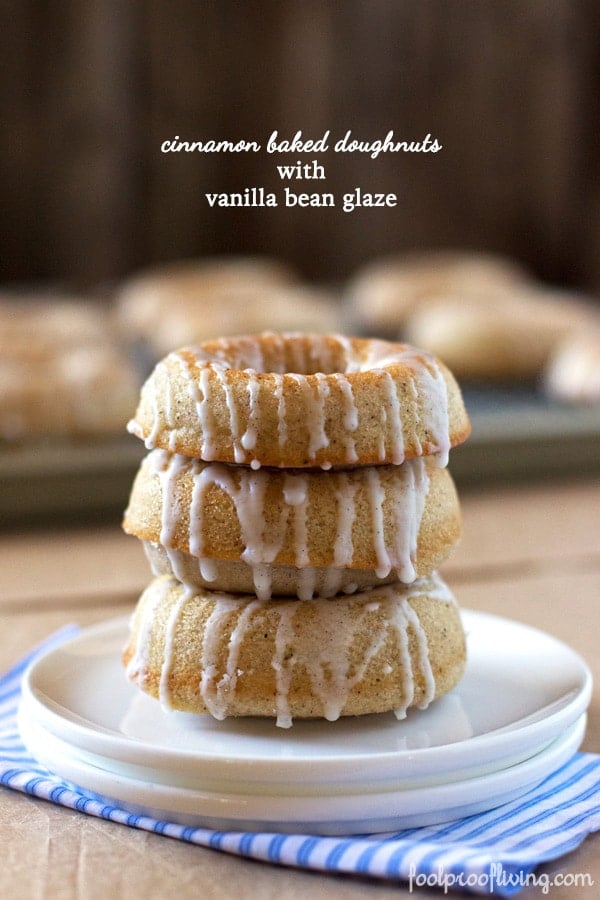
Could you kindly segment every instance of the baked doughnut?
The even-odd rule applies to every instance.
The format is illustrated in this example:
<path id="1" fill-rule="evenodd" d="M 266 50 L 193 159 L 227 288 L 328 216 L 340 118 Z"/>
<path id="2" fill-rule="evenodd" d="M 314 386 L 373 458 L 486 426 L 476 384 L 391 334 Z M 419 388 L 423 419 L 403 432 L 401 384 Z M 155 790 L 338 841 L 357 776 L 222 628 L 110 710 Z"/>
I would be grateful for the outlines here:
<path id="1" fill-rule="evenodd" d="M 110 307 L 85 297 L 38 293 L 0 292 L 0 346 L 3 356 L 6 352 L 13 356 L 20 355 L 33 358 L 48 354 L 50 348 L 68 348 L 74 346 L 90 346 L 102 341 L 114 342 L 117 334 Z"/>
<path id="2" fill-rule="evenodd" d="M 407 338 L 442 358 L 459 379 L 506 381 L 537 378 L 558 344 L 577 327 L 590 319 L 590 307 L 572 296 L 561 292 L 529 289 L 514 292 L 501 298 L 486 294 L 466 296 L 448 295 L 424 303 L 407 318 L 404 333 Z"/>
<path id="3" fill-rule="evenodd" d="M 401 331 L 406 317 L 428 299 L 447 294 L 457 294 L 463 297 L 485 294 L 498 298 L 526 282 L 527 275 L 524 269 L 513 261 L 500 256 L 484 253 L 449 251 L 431 251 L 433 252 L 376 259 L 362 267 L 348 285 L 346 293 L 350 313 L 359 328 L 367 333 L 396 338 Z"/>
<path id="4" fill-rule="evenodd" d="M 131 632 L 123 657 L 128 677 L 144 692 L 160 700 L 164 707 L 196 713 L 209 713 L 219 720 L 229 716 L 263 716 L 275 718 L 280 727 L 290 727 L 294 718 L 328 718 L 393 711 L 402 719 L 410 706 L 422 708 L 457 685 L 465 666 L 465 639 L 458 609 L 449 589 L 436 574 L 407 586 L 387 586 L 337 600 L 249 600 L 232 594 L 189 589 L 167 576 L 155 579 L 142 594 L 132 618 Z"/>
<path id="5" fill-rule="evenodd" d="M 179 581 L 194 588 L 206 589 L 251 595 L 263 600 L 277 597 L 306 599 L 321 598 L 330 598 L 340 595 L 348 595 L 380 585 L 390 584 L 399 580 L 394 569 L 385 577 L 378 577 L 373 570 L 352 569 L 340 567 L 289 566 L 272 564 L 250 565 L 240 560 L 199 559 L 179 550 L 165 548 L 158 543 L 143 541 L 143 548 L 154 576 L 170 575 Z"/>
<path id="6" fill-rule="evenodd" d="M 4 293 L 0 295 L 0 441 L 15 442 L 43 438 L 74 438 L 122 433 L 139 395 L 141 378 L 134 363 L 117 344 L 110 309 L 97 302 L 54 294 L 24 295 Z"/>
<path id="7" fill-rule="evenodd" d="M 124 530 L 149 544 L 147 551 L 156 573 L 168 572 L 197 586 L 254 593 L 263 598 L 287 593 L 294 568 L 296 573 L 292 594 L 306 598 L 322 592 L 329 594 L 399 578 L 406 583 L 431 572 L 447 557 L 460 536 L 461 520 L 457 495 L 450 473 L 424 457 L 408 460 L 401 466 L 362 467 L 335 471 L 262 469 L 199 461 L 157 449 L 144 458 L 135 480 L 123 524 Z"/>
<path id="8" fill-rule="evenodd" d="M 151 270 L 132 279 L 122 287 L 117 300 L 118 318 L 126 338 L 142 340 L 157 358 L 181 346 L 197 343 L 215 336 L 259 331 L 265 329 L 329 332 L 341 329 L 341 303 L 327 290 L 298 282 L 291 271 L 281 263 L 271 259 L 256 257 L 228 257 L 178 263 Z"/>
<path id="9" fill-rule="evenodd" d="M 407 458 L 437 454 L 440 465 L 446 465 L 449 448 L 466 439 L 471 428 L 457 383 L 447 368 L 433 357 L 408 345 L 330 335 L 266 333 L 211 341 L 169 354 L 154 370 L 143 387 L 136 415 L 127 427 L 150 448 L 156 447 L 208 461 L 292 468 L 402 463 Z"/>
<path id="10" fill-rule="evenodd" d="M 546 393 L 554 399 L 577 404 L 591 404 L 600 402 L 600 321 L 597 317 L 595 325 L 588 329 L 575 332 L 559 344 L 548 361 L 543 377 L 543 386 Z"/>
<path id="11" fill-rule="evenodd" d="M 205 328 L 218 327 L 219 317 L 224 305 L 243 309 L 243 305 L 266 289 L 294 284 L 296 280 L 295 274 L 288 267 L 276 260 L 264 257 L 231 256 L 177 261 L 150 268 L 133 276 L 121 285 L 116 301 L 120 324 L 125 332 L 152 341 L 161 341 L 160 334 L 164 316 L 168 316 L 172 310 L 192 311 L 199 307 L 204 313 Z"/>
<path id="12" fill-rule="evenodd" d="M 6 355 L 0 358 L 0 439 L 13 442 L 42 437 L 79 437 L 118 434 L 122 432 L 138 395 L 140 379 L 134 366 L 118 349 L 110 346 L 82 346 L 21 358 Z"/>
<path id="13" fill-rule="evenodd" d="M 215 302 L 213 312 L 209 312 L 204 301 L 186 305 L 174 303 L 161 316 L 160 324 L 153 333 L 152 346 L 157 358 L 183 345 L 201 342 L 217 335 L 234 335 L 241 331 L 251 333 L 268 327 L 274 330 L 288 330 L 328 332 L 339 329 L 341 322 L 340 306 L 327 292 L 302 286 L 291 286 L 263 288 L 259 293 L 238 302 L 224 298 L 219 302 Z"/>

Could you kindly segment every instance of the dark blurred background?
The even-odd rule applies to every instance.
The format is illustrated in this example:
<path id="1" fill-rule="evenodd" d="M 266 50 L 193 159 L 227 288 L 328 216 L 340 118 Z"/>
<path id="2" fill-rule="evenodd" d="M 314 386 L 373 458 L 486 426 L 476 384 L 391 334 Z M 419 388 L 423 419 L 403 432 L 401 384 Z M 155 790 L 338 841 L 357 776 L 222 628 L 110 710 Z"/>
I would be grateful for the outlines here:
<path id="1" fill-rule="evenodd" d="M 22 0 L 1 5 L 2 52 L 0 159 L 3 281 L 59 280 L 78 287 L 113 282 L 152 262 L 226 252 L 264 252 L 294 263 L 307 278 L 341 281 L 368 258 L 393 251 L 437 247 L 462 247 L 499 251 L 526 262 L 544 280 L 596 290 L 600 285 L 600 4 L 595 0 L 397 0 L 318 2 L 155 0 L 61 0 L 51 3 Z M 340 209 L 209 209 L 204 192 L 258 186 L 281 191 L 275 159 L 264 154 L 162 154 L 160 144 L 176 135 L 191 140 L 247 138 L 263 143 L 274 128 L 289 138 L 299 129 L 316 138 L 326 130 L 374 141 L 392 128 L 398 138 L 421 140 L 429 132 L 444 144 L 440 154 L 382 154 L 376 161 L 360 154 L 326 154 L 327 181 L 312 189 L 342 192 L 355 188 L 398 193 L 398 207 L 345 213 Z"/>

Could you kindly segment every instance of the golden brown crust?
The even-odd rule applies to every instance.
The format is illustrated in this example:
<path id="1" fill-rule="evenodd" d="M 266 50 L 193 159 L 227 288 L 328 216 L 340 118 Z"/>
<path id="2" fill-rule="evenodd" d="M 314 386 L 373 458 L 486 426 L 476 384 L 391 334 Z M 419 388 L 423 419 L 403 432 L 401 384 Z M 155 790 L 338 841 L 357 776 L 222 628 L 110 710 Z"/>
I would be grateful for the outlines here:
<path id="1" fill-rule="evenodd" d="M 375 570 L 389 568 L 398 569 L 413 561 L 416 573 L 404 580 L 428 574 L 440 565 L 460 537 L 461 523 L 459 503 L 450 472 L 424 459 L 408 461 L 402 466 L 379 466 L 327 472 L 315 470 L 291 472 L 274 469 L 251 470 L 245 467 L 202 462 L 153 450 L 142 462 L 133 486 L 123 525 L 126 532 L 144 540 L 206 559 L 270 563 L 280 566 L 341 567 L 369 572 L 366 585 L 387 579 L 388 570 L 375 577 Z M 245 590 L 255 591 L 250 568 Z"/>
<path id="2" fill-rule="evenodd" d="M 211 461 L 292 468 L 400 463 L 405 458 L 444 452 L 469 437 L 470 425 L 457 383 L 447 368 L 438 360 L 407 345 L 329 335 L 287 335 L 261 334 L 209 342 L 173 353 L 160 362 L 142 389 L 139 406 L 129 428 L 148 445 Z"/>
<path id="3" fill-rule="evenodd" d="M 465 638 L 457 606 L 440 578 L 424 579 L 407 588 L 381 587 L 346 599 L 304 601 L 295 600 L 248 601 L 210 591 L 193 593 L 165 576 L 152 582 L 140 599 L 132 622 L 132 632 L 123 656 L 128 675 L 143 691 L 176 709 L 199 713 L 210 712 L 218 718 L 250 715 L 279 717 L 279 724 L 290 724 L 286 719 L 368 714 L 424 705 L 455 687 L 462 676 L 466 658 Z"/>

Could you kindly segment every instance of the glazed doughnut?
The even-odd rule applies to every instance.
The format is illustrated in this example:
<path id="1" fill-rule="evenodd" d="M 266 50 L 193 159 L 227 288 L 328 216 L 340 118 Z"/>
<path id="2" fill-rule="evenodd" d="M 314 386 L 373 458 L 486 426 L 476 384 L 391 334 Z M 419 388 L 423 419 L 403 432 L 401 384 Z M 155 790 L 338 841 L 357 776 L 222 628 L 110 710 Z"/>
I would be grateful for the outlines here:
<path id="1" fill-rule="evenodd" d="M 420 455 L 437 455 L 440 465 L 446 465 L 449 449 L 466 439 L 471 429 L 458 386 L 450 371 L 431 355 L 407 345 L 333 335 L 264 333 L 213 341 L 172 353 L 157 365 L 143 387 L 138 408 L 128 428 L 150 448 L 159 448 L 208 461 L 288 468 L 396 464 Z"/>
<path id="2" fill-rule="evenodd" d="M 11 442 L 43 437 L 70 437 L 74 438 L 104 435 L 117 435 L 122 432 L 139 391 L 139 379 L 136 371 L 127 358 L 111 347 L 82 347 L 65 350 L 44 359 L 41 355 L 34 359 L 20 359 L 9 356 L 0 357 L 0 439 Z"/>
<path id="3" fill-rule="evenodd" d="M 49 350 L 84 345 L 89 346 L 107 341 L 112 343 L 116 338 L 117 332 L 110 307 L 85 297 L 39 292 L 41 293 L 0 292 L 0 347 L 3 353 L 18 354 L 35 357 L 48 354 Z"/>
<path id="4" fill-rule="evenodd" d="M 240 577 L 245 569 L 245 581 L 236 588 L 265 597 L 283 592 L 277 580 L 279 565 L 299 569 L 297 593 L 305 597 L 313 580 L 312 568 L 332 567 L 330 586 L 342 578 L 345 589 L 351 584 L 370 585 L 396 577 L 407 583 L 434 570 L 448 555 L 461 534 L 460 506 L 449 470 L 440 468 L 425 458 L 417 458 L 399 466 L 363 467 L 342 471 L 260 469 L 205 462 L 158 450 L 150 453 L 142 463 L 135 479 L 123 525 L 126 532 L 166 549 L 166 553 L 149 552 L 159 572 L 170 570 L 179 580 L 190 581 L 198 586 L 234 590 L 228 579 L 233 567 L 217 570 L 215 561 L 235 561 Z M 195 566 L 173 550 L 196 558 Z M 169 570 L 159 559 L 169 558 Z"/>
<path id="5" fill-rule="evenodd" d="M 332 721 L 343 716 L 393 711 L 402 719 L 409 707 L 424 707 L 457 684 L 465 666 L 465 639 L 458 609 L 449 589 L 436 574 L 406 587 L 386 586 L 338 600 L 251 600 L 230 594 L 189 589 L 167 576 L 154 580 L 142 594 L 132 618 L 130 638 L 122 656 L 129 679 L 168 708 L 197 713 L 208 713 L 220 720 L 230 716 L 264 716 L 274 718 L 280 727 L 290 727 L 294 718 L 325 718 Z"/>
<path id="6" fill-rule="evenodd" d="M 110 310 L 96 302 L 53 295 L 0 294 L 0 440 L 10 442 L 51 438 L 74 438 L 121 434 L 136 402 L 142 380 L 134 363 L 116 342 Z"/>
<path id="7" fill-rule="evenodd" d="M 295 273 L 283 263 L 267 257 L 232 256 L 181 260 L 149 268 L 132 276 L 121 285 L 116 301 L 118 320 L 125 334 L 144 339 L 159 346 L 166 341 L 161 334 L 166 316 L 169 323 L 172 312 L 191 313 L 198 309 L 204 312 L 205 329 L 215 329 L 210 333 L 221 333 L 218 328 L 224 308 L 242 309 L 247 302 L 251 302 L 265 290 L 292 285 L 296 282 Z"/>

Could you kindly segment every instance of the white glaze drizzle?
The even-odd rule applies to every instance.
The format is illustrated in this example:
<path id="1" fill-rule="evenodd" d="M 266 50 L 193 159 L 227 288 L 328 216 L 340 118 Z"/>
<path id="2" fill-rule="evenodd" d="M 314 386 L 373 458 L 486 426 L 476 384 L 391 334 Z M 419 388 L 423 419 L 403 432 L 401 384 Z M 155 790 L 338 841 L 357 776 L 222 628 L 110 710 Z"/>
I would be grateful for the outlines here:
<path id="1" fill-rule="evenodd" d="M 400 363 L 408 366 L 413 374 L 413 379 L 409 383 L 410 398 L 406 398 L 413 405 L 412 416 L 416 424 L 420 420 L 417 411 L 417 401 L 419 393 L 423 399 L 425 416 L 431 445 L 426 452 L 436 456 L 437 464 L 443 467 L 447 465 L 450 446 L 447 386 L 439 365 L 435 358 L 424 351 L 405 345 L 401 351 L 395 353 L 387 342 L 372 340 L 369 344 L 369 352 L 362 370 L 373 368 L 380 368 L 386 371 L 389 366 Z M 402 418 L 400 410 L 394 420 L 394 433 L 397 437 L 402 430 Z M 414 428 L 411 438 L 420 453 L 422 449 L 418 437 L 418 432 Z"/>
<path id="2" fill-rule="evenodd" d="M 189 547 L 191 555 L 201 558 L 204 557 L 204 495 L 210 486 L 215 485 L 227 494 L 234 504 L 237 517 L 239 521 L 244 549 L 241 555 L 242 560 L 252 566 L 267 563 L 272 563 L 282 547 L 284 536 L 285 517 L 282 513 L 279 529 L 275 529 L 269 541 L 264 536 L 264 525 L 265 496 L 268 480 L 264 473 L 251 470 L 241 470 L 238 483 L 231 468 L 219 463 L 203 466 L 197 460 L 192 460 L 190 466 L 193 480 L 192 499 L 190 506 Z"/>
<path id="3" fill-rule="evenodd" d="M 358 410 L 355 402 L 351 384 L 344 374 L 338 373 L 331 376 L 339 389 L 343 404 L 343 416 L 342 421 L 344 429 L 341 435 L 344 442 L 345 450 L 345 460 L 347 464 L 353 464 L 358 462 L 358 456 L 355 444 L 354 433 L 358 427 Z"/>
<path id="4" fill-rule="evenodd" d="M 135 419 L 131 419 L 127 424 L 127 431 L 139 438 L 143 438 L 147 449 L 151 449 L 157 446 L 160 436 L 162 420 L 161 411 L 162 404 L 159 400 L 159 386 L 163 380 L 165 384 L 165 394 L 164 405 L 168 410 L 172 405 L 170 394 L 172 386 L 164 360 L 157 364 L 153 377 L 147 380 L 143 387 L 143 393 L 147 399 L 152 412 L 150 430 L 144 438 L 139 425 Z M 170 444 L 174 437 L 170 434 L 169 439 Z"/>
<path id="5" fill-rule="evenodd" d="M 134 647 L 134 651 L 126 667 L 126 673 L 128 678 L 139 681 L 142 685 L 146 678 L 148 666 L 148 654 L 155 618 L 155 613 L 162 600 L 161 591 L 151 588 L 149 592 L 149 601 L 143 608 L 138 605 L 130 619 L 130 630 L 137 626 L 137 639 Z"/>
<path id="6" fill-rule="evenodd" d="M 151 447 L 155 445 L 156 441 L 158 440 L 161 420 L 159 399 L 156 387 L 156 380 L 152 384 L 152 396 L 153 418 L 153 426 L 145 443 L 147 447 Z M 170 398 L 164 405 L 168 407 L 170 404 Z M 170 392 L 166 391 L 167 395 Z"/>
<path id="7" fill-rule="evenodd" d="M 293 380 L 298 384 L 301 394 L 308 431 L 309 439 L 307 451 L 308 459 L 314 461 L 318 451 L 328 447 L 329 439 L 325 430 L 325 421 L 324 406 L 325 396 L 321 389 L 322 380 L 317 380 L 317 391 L 313 391 L 310 383 L 304 375 L 293 373 L 289 373 L 287 377 Z"/>
<path id="8" fill-rule="evenodd" d="M 240 430 L 238 411 L 233 391 L 233 387 L 228 377 L 228 370 L 217 368 L 212 368 L 217 378 L 224 395 L 229 417 L 229 424 L 235 463 L 242 464 L 246 461 L 246 454 L 242 444 L 242 437 Z M 254 380 L 251 376 L 249 380 L 250 384 Z"/>
<path id="9" fill-rule="evenodd" d="M 392 561 L 400 580 L 406 583 L 412 582 L 416 577 L 414 564 L 417 554 L 418 536 L 426 499 L 429 489 L 429 479 L 425 460 L 421 457 L 413 460 L 411 466 L 406 466 L 402 469 L 405 487 L 405 496 L 403 502 L 394 504 L 394 515 L 396 524 L 393 533 L 397 536 Z"/>
<path id="10" fill-rule="evenodd" d="M 380 408 L 380 426 L 378 430 L 379 437 L 378 452 L 378 458 L 380 462 L 384 462 L 386 458 L 385 437 L 387 430 L 387 410 L 385 404 L 382 404 Z"/>
<path id="11" fill-rule="evenodd" d="M 285 596 L 308 600 L 316 597 L 329 599 L 338 594 L 354 594 L 358 589 L 358 584 L 351 582 L 344 583 L 349 571 L 342 567 L 313 567 L 309 566 L 302 568 L 271 566 L 267 564 L 258 564 L 249 568 L 254 584 L 254 592 L 260 600 L 272 599 L 273 581 L 284 572 L 285 584 Z M 174 548 L 162 547 L 157 542 L 144 542 L 152 572 L 157 577 L 166 574 L 171 574 L 182 584 L 193 587 L 203 586 L 210 589 L 212 582 L 216 581 L 222 571 L 222 561 L 207 558 L 199 559 Z M 157 557 L 150 555 L 147 548 L 160 549 L 160 553 Z M 168 568 L 159 560 L 162 553 L 166 557 Z M 246 566 L 245 562 L 234 564 L 240 567 Z M 231 566 L 232 562 L 225 562 L 225 566 Z M 362 590 L 368 589 L 364 584 Z"/>
<path id="12" fill-rule="evenodd" d="M 369 487 L 369 498 L 371 507 L 373 542 L 377 561 L 375 571 L 378 578 L 386 578 L 392 570 L 392 563 L 385 540 L 383 512 L 383 503 L 385 499 L 385 492 L 382 487 L 378 471 L 375 467 L 370 467 L 367 472 Z"/>
<path id="13" fill-rule="evenodd" d="M 356 495 L 358 488 L 357 480 L 351 480 L 347 473 L 339 472 L 336 481 L 336 493 L 338 508 L 337 528 L 333 550 L 333 561 L 335 567 L 351 567 L 354 552 L 352 529 L 356 514 Z"/>
<path id="14" fill-rule="evenodd" d="M 230 699 L 235 693 L 238 678 L 242 673 L 238 667 L 238 662 L 241 645 L 255 611 L 263 605 L 260 600 L 242 601 L 237 598 L 231 598 L 224 594 L 216 594 L 214 607 L 205 629 L 202 652 L 202 673 L 200 683 L 200 693 L 207 708 L 214 718 L 221 720 L 227 717 Z M 222 629 L 227 622 L 232 611 L 240 613 L 229 637 L 227 658 L 224 672 L 220 670 L 218 664 L 218 651 L 222 638 Z"/>
<path id="15" fill-rule="evenodd" d="M 310 566 L 308 516 L 308 485 L 306 476 L 286 474 L 284 478 L 283 498 L 286 505 L 293 510 L 294 547 L 295 565 L 301 569 Z"/>
<path id="16" fill-rule="evenodd" d="M 189 389 L 196 406 L 202 440 L 200 457 L 209 461 L 215 458 L 217 451 L 215 440 L 215 433 L 212 410 L 211 383 L 210 376 L 214 371 L 215 375 L 219 371 L 215 365 L 201 368 L 197 386 L 191 376 L 188 380 Z"/>
<path id="17" fill-rule="evenodd" d="M 384 389 L 385 424 L 392 430 L 391 445 L 391 463 L 398 465 L 402 464 L 405 460 L 405 439 L 403 419 L 401 407 L 398 397 L 395 383 L 390 372 L 384 369 L 374 371 L 379 371 Z M 386 458 L 387 453 L 384 439 L 382 461 Z"/>
<path id="18" fill-rule="evenodd" d="M 247 391 L 248 389 L 248 400 L 249 412 L 246 430 L 240 439 L 240 443 L 244 450 L 250 450 L 254 449 L 257 439 L 260 409 L 259 404 L 259 381 L 255 373 L 248 370 L 248 374 L 253 376 L 248 379 Z"/>
<path id="19" fill-rule="evenodd" d="M 165 630 L 163 662 L 160 674 L 158 696 L 161 706 L 165 709 L 172 709 L 172 702 L 170 686 L 171 674 L 173 668 L 174 650 L 176 639 L 176 634 L 182 612 L 189 599 L 193 596 L 193 591 L 185 586 L 170 610 Z"/>
<path id="20" fill-rule="evenodd" d="M 303 666 L 309 674 L 312 690 L 322 703 L 324 717 L 331 722 L 338 719 L 352 690 L 362 679 L 369 663 L 381 648 L 385 640 L 387 627 L 381 627 L 376 631 L 371 631 L 371 640 L 363 657 L 355 667 L 352 675 L 348 673 L 349 661 L 349 651 L 356 634 L 363 631 L 365 614 L 371 611 L 368 604 L 362 609 L 357 621 L 346 628 L 340 626 L 340 616 L 334 604 L 312 601 L 311 605 L 316 615 L 316 635 L 327 635 L 320 654 L 315 654 L 313 642 L 308 642 L 304 653 L 298 653 L 294 623 L 296 609 L 293 603 L 282 603 L 275 644 L 276 650 L 272 665 L 276 672 L 277 694 L 277 726 L 289 727 L 292 723 L 289 705 L 289 688 L 294 666 Z M 296 646 L 294 655 L 288 648 Z"/>
<path id="21" fill-rule="evenodd" d="M 320 590 L 320 596 L 324 598 L 331 598 L 340 593 L 345 572 L 345 569 L 341 568 L 329 567 L 326 570 Z M 344 593 L 349 594 L 354 593 L 357 589 L 357 585 L 347 584 L 344 589 Z"/>
<path id="22" fill-rule="evenodd" d="M 171 455 L 164 452 L 150 454 L 150 459 L 153 469 L 159 478 L 161 490 L 161 529 L 159 537 L 160 544 L 166 547 L 173 546 L 177 527 L 181 520 L 181 510 L 177 495 L 177 483 L 180 475 L 189 469 L 190 462 L 183 456 L 176 454 Z"/>
<path id="23" fill-rule="evenodd" d="M 282 449 L 288 441 L 288 435 L 286 411 L 286 403 L 283 388 L 283 375 L 273 373 L 272 377 L 274 381 L 274 395 L 277 401 L 277 427 L 279 448 Z"/>

